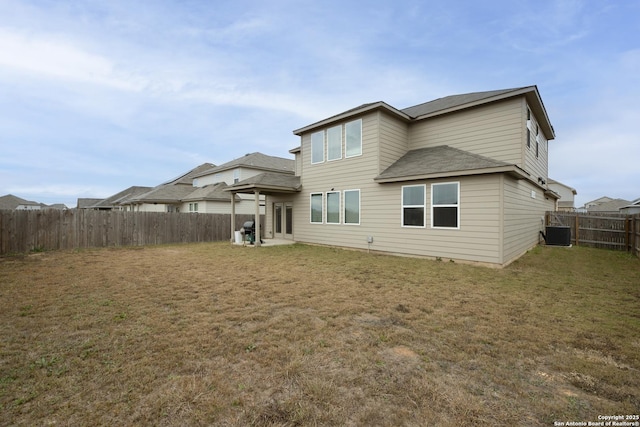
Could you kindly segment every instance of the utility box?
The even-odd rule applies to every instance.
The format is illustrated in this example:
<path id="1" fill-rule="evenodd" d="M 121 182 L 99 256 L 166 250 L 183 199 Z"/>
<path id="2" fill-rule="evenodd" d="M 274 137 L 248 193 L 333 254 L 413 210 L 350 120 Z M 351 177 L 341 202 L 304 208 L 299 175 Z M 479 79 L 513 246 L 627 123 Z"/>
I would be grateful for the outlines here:
<path id="1" fill-rule="evenodd" d="M 546 244 L 552 246 L 571 246 L 571 228 L 568 226 L 546 226 Z"/>

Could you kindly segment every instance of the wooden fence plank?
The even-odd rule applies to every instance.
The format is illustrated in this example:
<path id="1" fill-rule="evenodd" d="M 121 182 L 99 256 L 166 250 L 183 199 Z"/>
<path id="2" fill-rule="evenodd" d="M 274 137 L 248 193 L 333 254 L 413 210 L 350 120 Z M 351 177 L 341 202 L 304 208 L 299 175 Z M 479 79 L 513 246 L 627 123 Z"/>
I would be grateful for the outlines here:
<path id="1" fill-rule="evenodd" d="M 230 241 L 230 214 L 169 213 L 79 210 L 63 210 L 46 209 L 33 211 L 21 210 L 0 210 L 0 255 L 41 250 L 72 249 L 94 247 L 123 246 L 133 246 L 159 244 L 222 241 Z M 236 217 L 236 224 L 242 224 L 248 220 L 253 219 L 253 215 L 238 215 Z"/>
<path id="2" fill-rule="evenodd" d="M 572 236 L 571 241 L 575 246 L 581 245 L 618 250 L 623 250 L 631 252 L 640 258 L 640 214 L 632 215 L 605 213 L 552 212 L 546 214 L 547 225 L 559 225 L 570 226 Z"/>

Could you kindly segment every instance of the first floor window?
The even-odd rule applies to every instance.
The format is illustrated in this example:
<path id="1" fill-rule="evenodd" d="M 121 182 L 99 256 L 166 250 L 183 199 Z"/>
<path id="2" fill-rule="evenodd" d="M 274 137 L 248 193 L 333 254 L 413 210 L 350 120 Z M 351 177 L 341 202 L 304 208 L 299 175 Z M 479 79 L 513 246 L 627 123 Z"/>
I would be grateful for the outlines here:
<path id="1" fill-rule="evenodd" d="M 310 197 L 310 213 L 311 223 L 323 223 L 323 193 L 312 193 Z"/>
<path id="2" fill-rule="evenodd" d="M 355 225 L 360 224 L 360 190 L 344 190 L 344 224 L 353 224 Z"/>
<path id="3" fill-rule="evenodd" d="M 402 226 L 411 227 L 425 227 L 425 203 L 426 197 L 425 195 L 426 189 L 425 185 L 402 186 Z"/>
<path id="4" fill-rule="evenodd" d="M 189 211 L 192 212 L 198 212 L 198 204 L 197 202 L 195 203 L 189 203 Z"/>
<path id="5" fill-rule="evenodd" d="M 459 228 L 459 182 L 450 183 L 432 184 L 432 227 L 437 228 Z"/>
<path id="6" fill-rule="evenodd" d="M 332 224 L 340 224 L 340 192 L 327 192 L 326 197 L 326 222 Z"/>

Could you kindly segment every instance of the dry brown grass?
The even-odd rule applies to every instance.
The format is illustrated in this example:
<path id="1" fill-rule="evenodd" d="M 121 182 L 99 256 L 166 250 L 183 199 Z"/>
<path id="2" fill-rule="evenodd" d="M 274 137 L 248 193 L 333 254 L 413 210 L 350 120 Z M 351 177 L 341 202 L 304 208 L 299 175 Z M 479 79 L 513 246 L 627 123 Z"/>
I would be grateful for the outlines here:
<path id="1" fill-rule="evenodd" d="M 256 249 L 217 244 L 190 245 L 43 253 L 0 259 L 0 425 L 170 425 L 553 425 L 553 421 L 596 420 L 597 414 L 640 413 L 640 261 L 624 254 L 579 248 L 538 248 L 504 270 L 299 245 Z"/>

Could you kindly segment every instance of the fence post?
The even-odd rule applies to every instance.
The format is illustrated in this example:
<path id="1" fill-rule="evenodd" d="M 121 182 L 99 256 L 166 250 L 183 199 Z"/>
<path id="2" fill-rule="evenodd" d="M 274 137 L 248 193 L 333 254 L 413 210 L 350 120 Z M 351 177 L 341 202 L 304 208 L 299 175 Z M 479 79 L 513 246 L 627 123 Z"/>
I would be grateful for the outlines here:
<path id="1" fill-rule="evenodd" d="M 575 231 L 576 229 L 575 236 L 575 245 L 578 246 L 579 246 L 579 213 L 577 213 L 575 217 Z"/>

